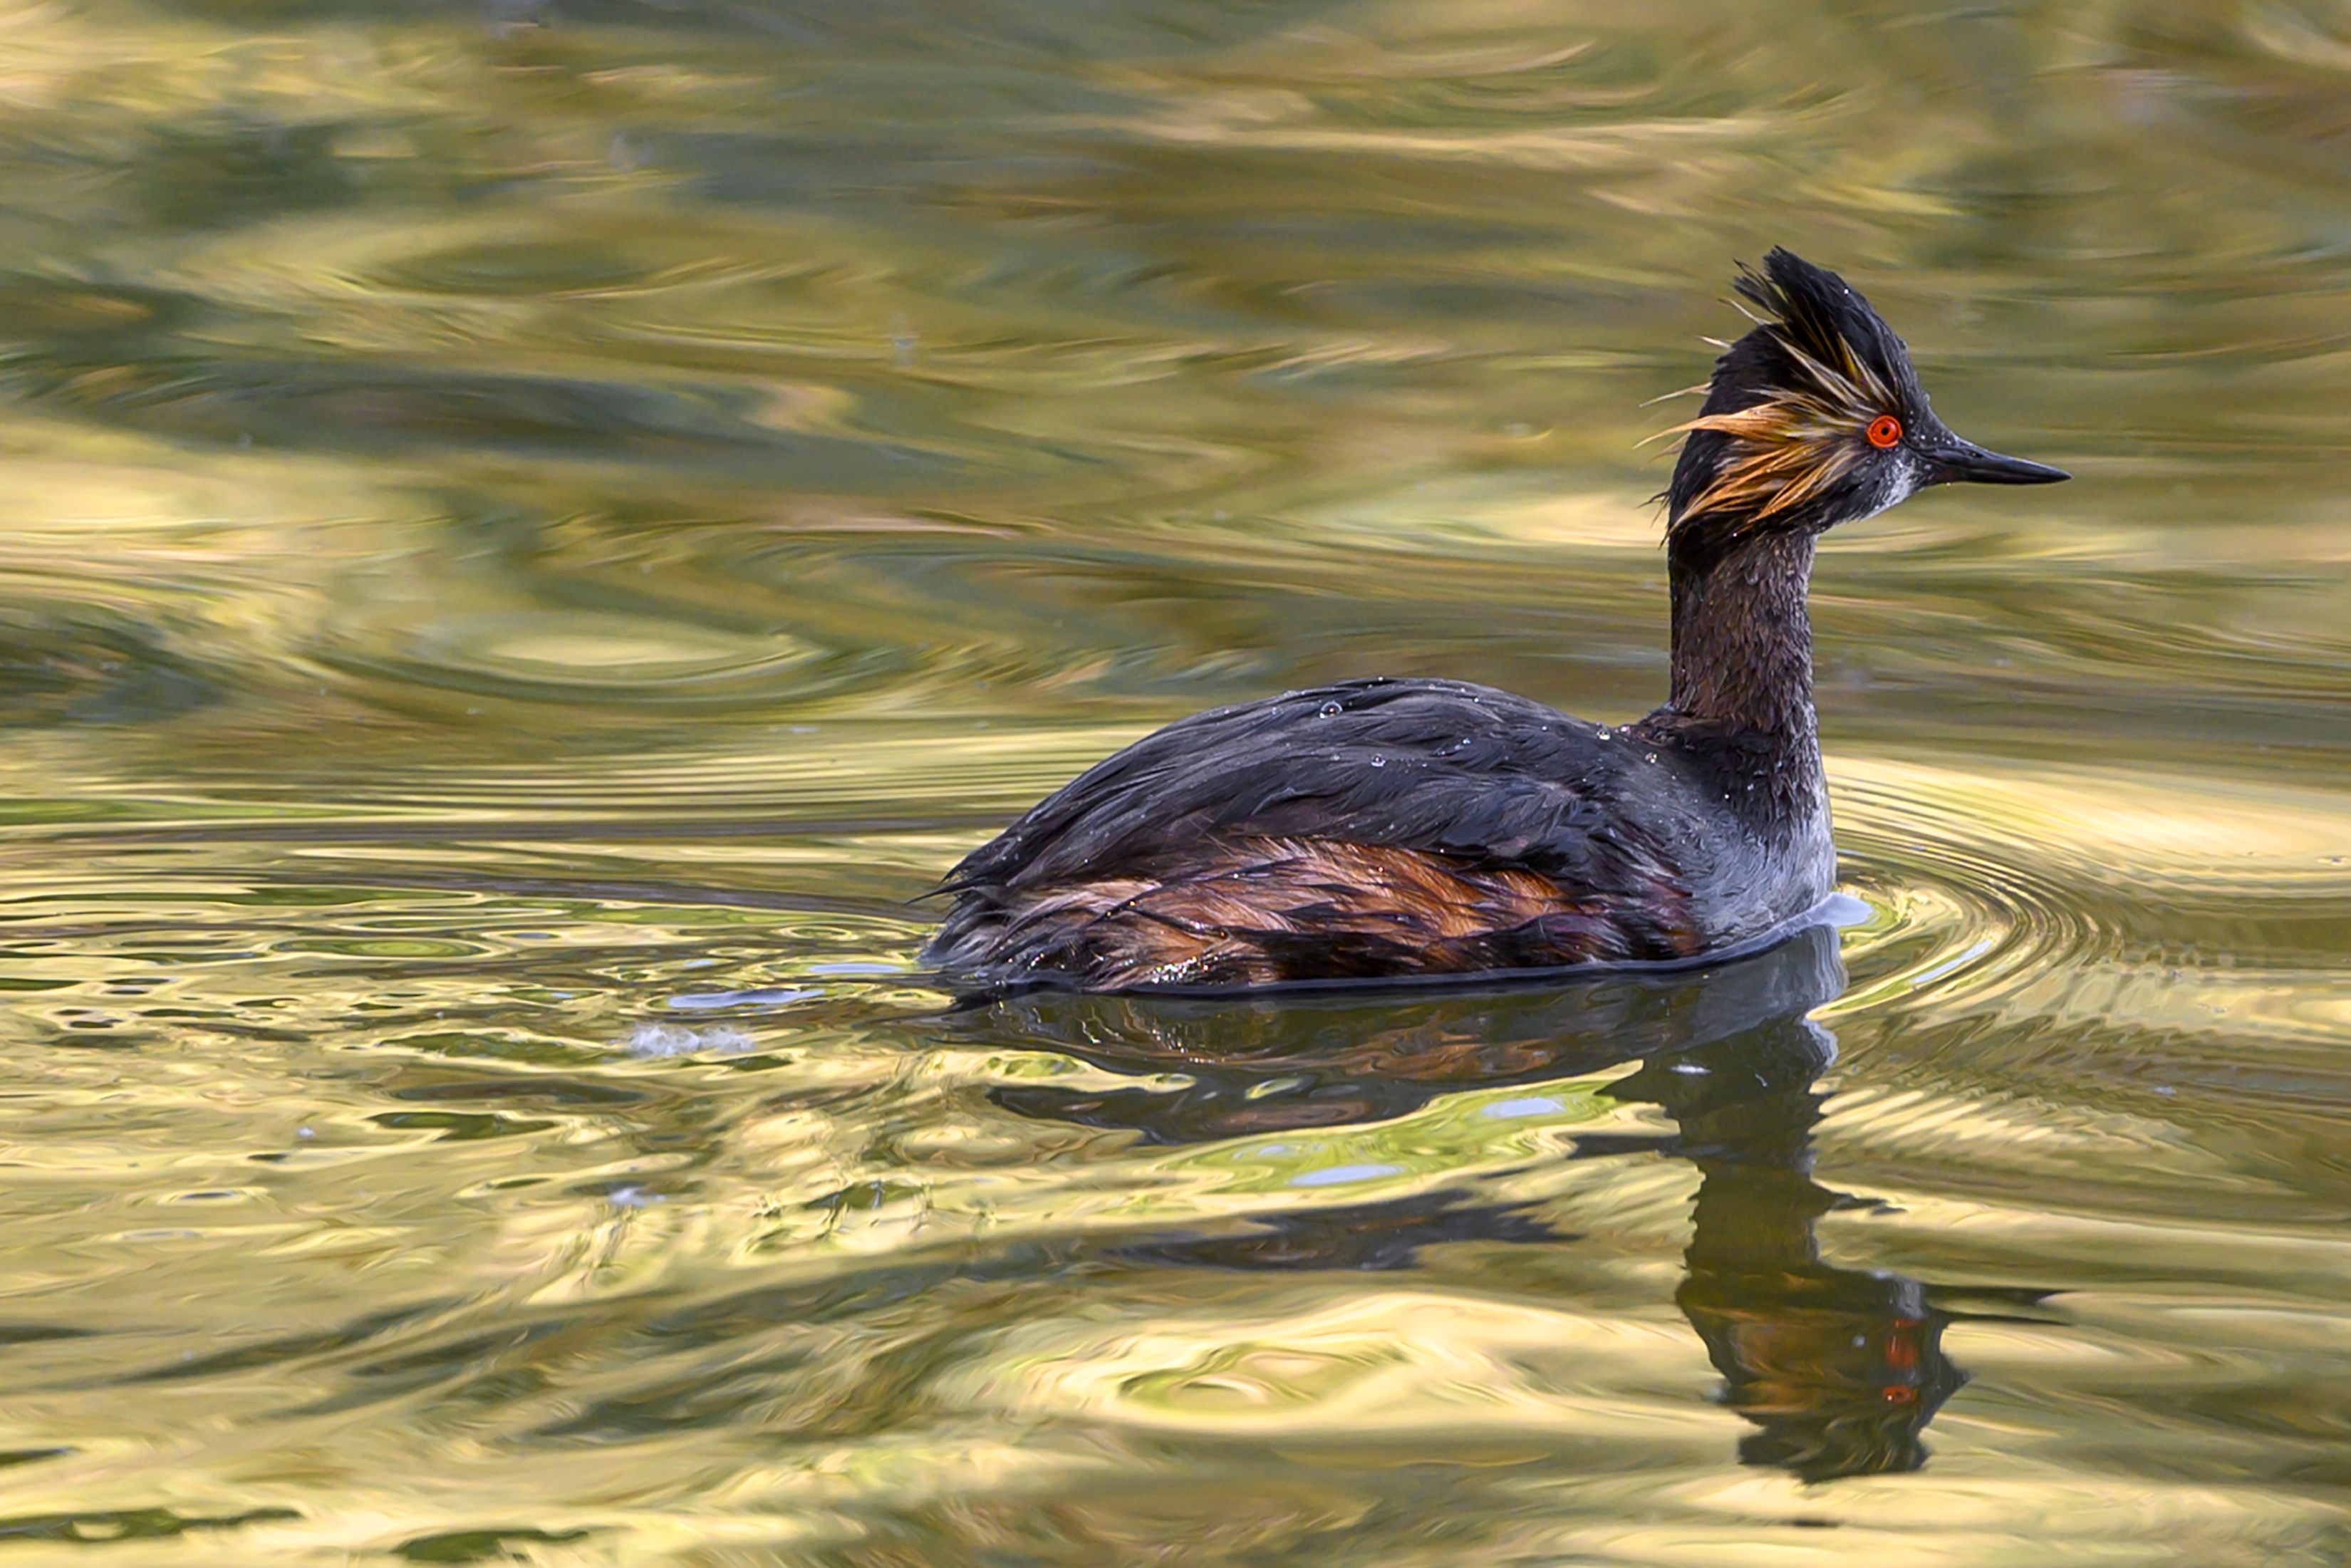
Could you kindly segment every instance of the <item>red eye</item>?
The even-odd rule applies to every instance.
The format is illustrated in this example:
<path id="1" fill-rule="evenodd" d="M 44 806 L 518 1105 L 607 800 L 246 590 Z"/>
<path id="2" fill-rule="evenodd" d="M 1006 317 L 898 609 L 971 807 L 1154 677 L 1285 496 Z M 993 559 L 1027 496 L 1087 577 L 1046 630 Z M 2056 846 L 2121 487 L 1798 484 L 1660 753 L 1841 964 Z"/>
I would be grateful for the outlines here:
<path id="1" fill-rule="evenodd" d="M 1866 439 L 1874 447 L 1884 449 L 1892 447 L 1900 441 L 1903 432 L 1901 422 L 1892 415 L 1881 415 L 1873 421 L 1866 429 Z"/>

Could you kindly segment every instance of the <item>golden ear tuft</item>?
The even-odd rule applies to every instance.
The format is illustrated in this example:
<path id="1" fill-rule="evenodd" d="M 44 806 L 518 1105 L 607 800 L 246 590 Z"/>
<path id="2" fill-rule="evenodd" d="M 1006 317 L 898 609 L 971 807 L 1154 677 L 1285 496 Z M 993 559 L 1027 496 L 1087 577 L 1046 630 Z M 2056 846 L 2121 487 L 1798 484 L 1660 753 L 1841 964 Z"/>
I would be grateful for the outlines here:
<path id="1" fill-rule="evenodd" d="M 1757 523 L 1799 507 L 1849 474 L 1863 455 L 1862 433 L 1887 415 L 1899 399 L 1882 375 L 1840 334 L 1833 334 L 1815 355 L 1798 344 L 1783 319 L 1763 323 L 1790 363 L 1792 384 L 1772 389 L 1765 400 L 1743 410 L 1701 416 L 1662 434 L 1709 431 L 1729 438 L 1711 480 L 1675 520 L 1677 528 L 1708 513 L 1726 513 Z"/>

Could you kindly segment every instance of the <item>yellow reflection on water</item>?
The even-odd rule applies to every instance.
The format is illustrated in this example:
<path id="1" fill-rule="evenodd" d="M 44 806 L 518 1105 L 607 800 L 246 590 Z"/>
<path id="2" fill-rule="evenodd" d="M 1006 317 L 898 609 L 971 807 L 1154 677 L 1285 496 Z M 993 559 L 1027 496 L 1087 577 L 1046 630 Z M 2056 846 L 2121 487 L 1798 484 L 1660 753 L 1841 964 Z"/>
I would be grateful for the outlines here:
<path id="1" fill-rule="evenodd" d="M 939 1563 L 2331 1563 L 2343 1557 L 2340 1367 L 2351 812 L 2341 789 L 2350 578 L 2333 480 L 2346 439 L 2342 16 L 2304 5 L 1621 12 L 1586 5 L 552 7 L 521 0 L 417 12 L 96 2 L 0 12 L 0 1034 L 2 1546 L 144 1562 Z M 1742 968 L 1525 991 L 1218 1005 L 1040 998 L 960 1010 L 914 970 L 935 875 L 1040 793 L 1160 722 L 1215 704 L 1371 672 L 1480 678 L 1610 721 L 1645 711 L 1665 685 L 1654 434 L 1737 318 L 1718 301 L 1731 260 L 1781 241 L 1845 270 L 1898 325 L 1957 428 L 2081 476 L 2030 498 L 1934 494 L 1831 543 L 1816 584 L 1821 707 L 1857 927 Z"/>

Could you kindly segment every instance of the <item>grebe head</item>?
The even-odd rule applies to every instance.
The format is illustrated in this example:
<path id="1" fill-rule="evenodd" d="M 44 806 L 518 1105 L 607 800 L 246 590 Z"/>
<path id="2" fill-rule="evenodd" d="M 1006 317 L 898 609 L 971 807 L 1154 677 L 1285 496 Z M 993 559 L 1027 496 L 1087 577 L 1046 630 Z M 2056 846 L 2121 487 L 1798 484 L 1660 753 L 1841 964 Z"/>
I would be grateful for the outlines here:
<path id="1" fill-rule="evenodd" d="M 2001 484 L 2044 484 L 2070 477 L 2063 470 L 1989 452 L 1955 435 L 1934 413 L 1901 341 L 1862 296 L 1837 276 L 1775 246 L 1761 272 L 1743 267 L 1734 287 L 1761 315 L 1758 324 L 1717 360 L 1701 415 L 1679 428 L 1687 434 L 1667 494 L 1671 544 L 1723 546 L 1757 534 L 1818 531 L 1885 510 L 1929 485 L 1964 481 Z"/>

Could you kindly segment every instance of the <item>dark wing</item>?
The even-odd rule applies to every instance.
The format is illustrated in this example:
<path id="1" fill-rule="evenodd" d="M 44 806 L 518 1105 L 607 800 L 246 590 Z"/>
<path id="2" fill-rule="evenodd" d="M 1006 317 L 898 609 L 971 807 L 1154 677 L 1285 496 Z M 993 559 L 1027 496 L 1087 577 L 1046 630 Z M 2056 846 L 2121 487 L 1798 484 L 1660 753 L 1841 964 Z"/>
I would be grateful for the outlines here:
<path id="1" fill-rule="evenodd" d="M 942 890 L 1026 890 L 1124 876 L 1150 876 L 1234 835 L 1345 842 L 1426 852 L 1477 867 L 1524 867 L 1568 887 L 1614 892 L 1637 863 L 1644 877 L 1656 876 L 1661 858 L 1609 805 L 1633 740 L 1506 692 L 1460 682 L 1378 679 L 1344 683 L 1196 715 L 1149 736 L 1077 778 L 954 869 Z"/>

